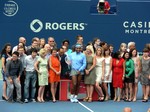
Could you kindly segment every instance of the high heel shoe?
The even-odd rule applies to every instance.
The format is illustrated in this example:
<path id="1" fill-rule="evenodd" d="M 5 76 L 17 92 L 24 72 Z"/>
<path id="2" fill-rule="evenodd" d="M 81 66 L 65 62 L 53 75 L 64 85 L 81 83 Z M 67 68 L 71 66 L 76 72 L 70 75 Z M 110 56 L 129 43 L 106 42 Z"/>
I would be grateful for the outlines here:
<path id="1" fill-rule="evenodd" d="M 130 100 L 128 98 L 124 98 L 124 101 L 127 102 Z"/>
<path id="2" fill-rule="evenodd" d="M 90 96 L 88 99 L 89 104 L 91 101 L 92 103 L 92 98 Z"/>
<path id="3" fill-rule="evenodd" d="M 128 99 L 128 102 L 131 102 L 132 100 L 133 99 Z"/>
<path id="4" fill-rule="evenodd" d="M 41 99 L 37 98 L 37 102 L 41 102 L 40 103 L 42 102 Z"/>
<path id="5" fill-rule="evenodd" d="M 7 99 L 3 96 L 2 95 L 2 100 L 8 101 L 8 99 Z"/>
<path id="6" fill-rule="evenodd" d="M 41 102 L 45 102 L 45 100 L 41 99 Z"/>
<path id="7" fill-rule="evenodd" d="M 84 100 L 82 101 L 87 102 L 89 99 L 89 97 L 86 97 L 82 99 Z"/>
<path id="8" fill-rule="evenodd" d="M 142 102 L 146 102 L 144 103 L 148 102 L 148 99 L 143 99 Z"/>
<path id="9" fill-rule="evenodd" d="M 117 102 L 120 102 L 120 97 L 118 97 Z"/>
<path id="10" fill-rule="evenodd" d="M 109 96 L 106 96 L 105 99 L 105 101 L 108 101 L 109 100 Z"/>
<path id="11" fill-rule="evenodd" d="M 115 96 L 114 101 L 117 101 L 117 97 L 116 98 Z"/>
<path id="12" fill-rule="evenodd" d="M 103 102 L 104 100 L 104 96 L 100 96 L 99 99 L 99 101 Z"/>
<path id="13" fill-rule="evenodd" d="M 135 99 L 134 97 L 133 102 L 136 102 L 136 98 Z"/>
<path id="14" fill-rule="evenodd" d="M 56 100 L 53 100 L 53 103 L 56 103 Z"/>

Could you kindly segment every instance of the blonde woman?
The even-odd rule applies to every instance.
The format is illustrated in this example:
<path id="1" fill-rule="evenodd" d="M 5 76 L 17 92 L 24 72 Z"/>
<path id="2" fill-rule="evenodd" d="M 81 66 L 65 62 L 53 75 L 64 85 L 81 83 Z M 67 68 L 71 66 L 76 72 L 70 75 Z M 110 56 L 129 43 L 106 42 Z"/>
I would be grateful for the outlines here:
<path id="1" fill-rule="evenodd" d="M 90 45 L 86 47 L 85 56 L 86 54 L 86 62 L 87 62 L 85 70 L 84 82 L 86 86 L 86 98 L 83 99 L 83 101 L 92 102 L 92 98 L 94 87 L 96 75 L 95 76 L 95 71 L 96 59 L 94 55 L 92 55 L 92 52 L 91 45 Z"/>
<path id="2" fill-rule="evenodd" d="M 99 100 L 102 101 L 104 100 L 104 96 L 101 86 L 99 85 L 103 83 L 102 82 L 104 79 L 104 72 L 105 64 L 105 60 L 102 54 L 102 52 L 103 52 L 101 47 L 99 47 L 98 49 L 97 47 L 96 54 L 96 69 L 95 67 L 96 71 L 96 79 L 95 88 L 99 96 Z"/>
<path id="3" fill-rule="evenodd" d="M 105 49 L 104 52 L 105 64 L 105 68 L 104 79 L 103 84 L 104 90 L 106 95 L 105 100 L 108 100 L 109 99 L 108 88 L 107 84 L 112 82 L 112 57 L 110 56 L 110 52 L 109 48 Z"/>
<path id="4" fill-rule="evenodd" d="M 120 46 L 119 50 L 121 55 L 122 58 L 124 54 L 124 53 L 127 49 L 127 44 L 125 43 L 121 43 Z"/>
<path id="5" fill-rule="evenodd" d="M 41 49 L 39 53 L 40 56 L 36 62 L 34 66 L 35 66 L 35 68 L 38 73 L 38 83 L 40 87 L 39 87 L 37 100 L 40 102 L 45 102 L 43 97 L 45 88 L 45 85 L 48 85 L 48 65 L 47 67 L 48 63 L 48 60 L 45 58 L 46 54 L 46 50 L 45 49 Z"/>

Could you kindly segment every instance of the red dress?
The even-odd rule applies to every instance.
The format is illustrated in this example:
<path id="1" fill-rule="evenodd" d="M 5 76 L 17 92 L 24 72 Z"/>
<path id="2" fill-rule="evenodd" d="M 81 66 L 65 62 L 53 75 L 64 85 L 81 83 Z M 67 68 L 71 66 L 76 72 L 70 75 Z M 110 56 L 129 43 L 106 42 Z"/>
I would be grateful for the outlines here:
<path id="1" fill-rule="evenodd" d="M 124 59 L 123 58 L 119 59 L 119 61 L 117 64 L 117 59 L 113 59 L 112 64 L 112 77 L 113 79 L 112 78 L 113 83 L 113 87 L 116 88 L 123 88 L 123 79 L 122 81 L 123 73 L 123 67 Z"/>
<path id="2" fill-rule="evenodd" d="M 58 58 L 54 56 L 50 56 L 50 60 L 48 61 L 51 61 L 51 65 L 58 73 L 60 70 L 60 65 L 61 67 L 60 62 Z M 60 81 L 60 75 L 57 75 L 51 68 L 49 71 L 50 76 L 49 79 L 49 83 L 58 82 Z"/>

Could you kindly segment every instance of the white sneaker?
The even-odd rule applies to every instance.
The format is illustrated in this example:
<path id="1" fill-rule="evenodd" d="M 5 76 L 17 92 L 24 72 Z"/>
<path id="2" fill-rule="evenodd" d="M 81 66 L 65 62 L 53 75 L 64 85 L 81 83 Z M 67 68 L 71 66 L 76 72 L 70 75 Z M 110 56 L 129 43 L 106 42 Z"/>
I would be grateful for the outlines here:
<path id="1" fill-rule="evenodd" d="M 28 103 L 28 99 L 26 99 L 25 98 L 24 103 Z"/>
<path id="2" fill-rule="evenodd" d="M 73 99 L 75 103 L 78 103 L 78 100 L 75 96 Z"/>
<path id="3" fill-rule="evenodd" d="M 70 98 L 70 100 L 73 104 L 75 102 L 74 99 L 75 98 Z"/>
<path id="4" fill-rule="evenodd" d="M 70 100 L 73 104 L 74 102 L 74 95 L 71 95 L 70 98 Z"/>
<path id="5" fill-rule="evenodd" d="M 34 99 L 30 100 L 33 102 L 36 102 L 36 100 Z"/>

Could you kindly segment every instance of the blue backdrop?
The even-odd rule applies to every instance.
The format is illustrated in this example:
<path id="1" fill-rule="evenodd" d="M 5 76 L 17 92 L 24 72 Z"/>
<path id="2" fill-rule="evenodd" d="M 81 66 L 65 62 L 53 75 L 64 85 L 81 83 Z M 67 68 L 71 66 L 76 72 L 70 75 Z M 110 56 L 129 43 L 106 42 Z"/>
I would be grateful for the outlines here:
<path id="1" fill-rule="evenodd" d="M 119 1 L 111 0 L 109 1 L 111 5 L 111 10 L 116 12 L 106 15 L 102 15 L 98 14 L 95 10 L 98 0 L 40 0 L 8 0 L 2 0 L 0 3 L 0 49 L 7 42 L 11 42 L 13 46 L 17 44 L 19 36 L 23 36 L 27 38 L 27 45 L 31 44 L 31 39 L 36 36 L 40 38 L 44 38 L 46 39 L 50 36 L 54 36 L 57 43 L 59 46 L 63 39 L 69 39 L 71 42 L 71 44 L 74 44 L 76 39 L 74 38 L 79 34 L 83 35 L 85 45 L 89 41 L 93 40 L 94 37 L 99 37 L 103 41 L 113 44 L 116 51 L 119 47 L 120 43 L 124 42 L 128 43 L 130 41 L 135 41 L 138 50 L 141 51 L 146 43 L 150 42 L 150 13 L 147 12 L 150 10 L 150 0 L 140 0 L 117 0 Z"/>

